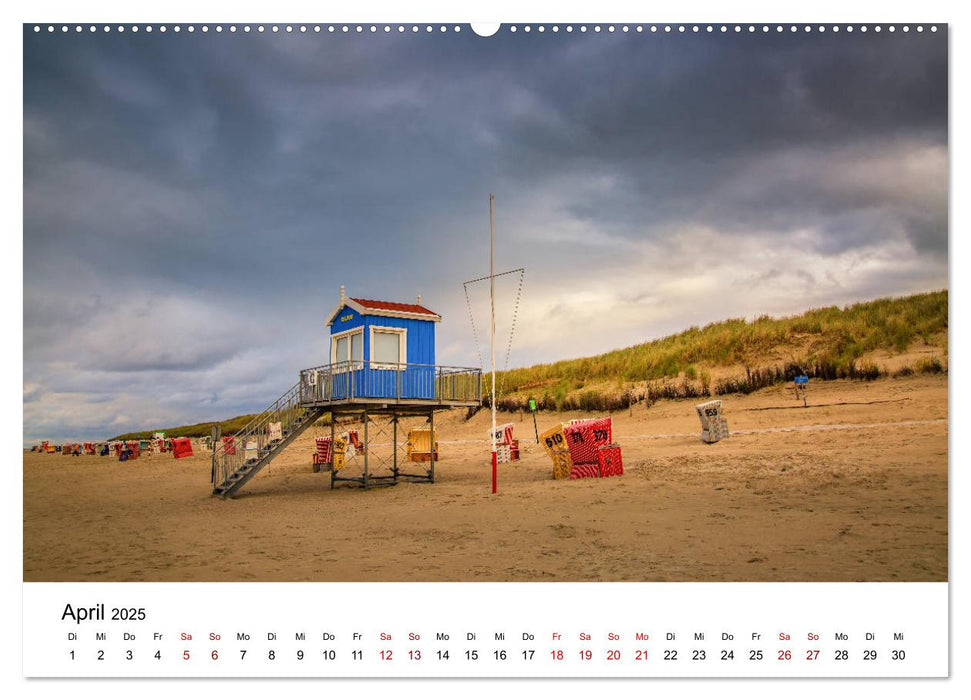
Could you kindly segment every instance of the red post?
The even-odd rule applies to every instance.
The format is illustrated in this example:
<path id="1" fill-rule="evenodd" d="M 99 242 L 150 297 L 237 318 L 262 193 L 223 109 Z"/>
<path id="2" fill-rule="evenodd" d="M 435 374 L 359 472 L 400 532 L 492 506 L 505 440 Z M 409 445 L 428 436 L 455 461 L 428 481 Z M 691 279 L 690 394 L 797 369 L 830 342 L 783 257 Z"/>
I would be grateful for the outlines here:
<path id="1" fill-rule="evenodd" d="M 497 452 L 493 450 L 492 455 L 492 493 L 495 494 L 497 493 Z"/>

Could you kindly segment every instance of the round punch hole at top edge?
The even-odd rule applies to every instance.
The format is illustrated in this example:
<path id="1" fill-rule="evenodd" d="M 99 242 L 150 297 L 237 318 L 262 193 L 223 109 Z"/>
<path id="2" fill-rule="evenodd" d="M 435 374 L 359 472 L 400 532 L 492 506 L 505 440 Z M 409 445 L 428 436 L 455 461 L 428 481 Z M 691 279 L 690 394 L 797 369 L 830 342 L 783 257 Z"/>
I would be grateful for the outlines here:
<path id="1" fill-rule="evenodd" d="M 500 23 L 472 23 L 471 26 L 472 31 L 477 35 L 481 37 L 489 37 L 495 35 L 499 30 L 501 26 Z"/>

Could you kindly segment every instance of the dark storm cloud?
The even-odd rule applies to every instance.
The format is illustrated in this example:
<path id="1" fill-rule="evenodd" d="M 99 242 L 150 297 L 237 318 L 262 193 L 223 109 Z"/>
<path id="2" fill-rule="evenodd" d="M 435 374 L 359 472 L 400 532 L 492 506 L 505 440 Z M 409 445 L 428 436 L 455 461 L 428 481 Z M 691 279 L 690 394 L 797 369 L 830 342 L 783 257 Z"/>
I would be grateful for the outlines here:
<path id="1" fill-rule="evenodd" d="M 618 329 L 602 328 L 604 348 L 676 328 L 722 311 L 701 300 L 713 250 L 735 288 L 751 292 L 725 315 L 762 311 L 769 284 L 781 310 L 861 294 L 888 294 L 947 284 L 947 41 L 945 33 L 747 35 L 500 34 L 485 40 L 467 31 L 441 35 L 185 34 L 35 34 L 28 26 L 24 33 L 25 395 L 25 436 L 119 431 L 153 421 L 203 419 L 257 408 L 290 385 L 297 367 L 321 362 L 326 347 L 324 319 L 342 282 L 355 294 L 401 299 L 420 293 L 447 317 L 439 336 L 448 362 L 474 359 L 457 284 L 484 269 L 487 192 L 498 194 L 497 220 L 501 265 L 527 262 L 535 317 L 523 334 L 524 362 L 604 349 L 579 338 L 566 350 L 540 318 L 544 309 L 569 309 L 593 299 L 618 306 Z M 645 316 L 672 296 L 684 300 L 675 317 Z M 791 249 L 807 257 L 803 270 L 784 267 Z M 583 272 L 564 289 L 564 270 Z M 641 269 L 652 269 L 650 286 L 641 280 Z"/>

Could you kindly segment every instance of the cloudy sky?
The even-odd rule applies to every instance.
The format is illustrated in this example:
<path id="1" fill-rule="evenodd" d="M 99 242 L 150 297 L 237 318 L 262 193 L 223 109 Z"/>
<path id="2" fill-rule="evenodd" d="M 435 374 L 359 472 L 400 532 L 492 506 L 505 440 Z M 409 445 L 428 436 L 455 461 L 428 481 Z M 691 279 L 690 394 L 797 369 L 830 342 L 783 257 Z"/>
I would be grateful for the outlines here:
<path id="1" fill-rule="evenodd" d="M 417 294 L 442 316 L 437 357 L 441 364 L 479 365 L 461 282 L 488 272 L 488 193 L 496 195 L 497 268 L 527 267 L 511 367 L 610 350 L 725 317 L 794 313 L 809 307 L 947 287 L 947 39 L 945 33 L 695 35 L 507 32 L 485 39 L 470 32 L 383 34 L 101 33 L 37 34 L 24 30 L 24 440 L 108 437 L 119 432 L 223 418 L 260 409 L 295 383 L 298 369 L 326 361 L 326 318 L 343 283 L 350 295 L 410 302 Z M 499 335 L 507 334 L 517 285 L 511 276 L 499 284 Z M 487 321 L 486 287 L 470 290 L 480 337 Z"/>

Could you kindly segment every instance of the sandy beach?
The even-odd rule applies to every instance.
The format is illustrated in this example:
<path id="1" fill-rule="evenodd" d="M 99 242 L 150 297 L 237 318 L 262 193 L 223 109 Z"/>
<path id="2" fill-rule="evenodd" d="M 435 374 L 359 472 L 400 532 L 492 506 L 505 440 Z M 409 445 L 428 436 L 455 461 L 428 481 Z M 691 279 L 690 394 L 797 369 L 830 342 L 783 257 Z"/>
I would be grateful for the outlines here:
<path id="1" fill-rule="evenodd" d="M 811 386 L 808 409 L 795 402 L 789 387 L 777 387 L 746 396 L 722 396 L 732 437 L 714 445 L 703 445 L 692 401 L 667 401 L 613 414 L 614 440 L 622 445 L 625 474 L 615 478 L 552 481 L 550 461 L 534 440 L 531 416 L 500 414 L 500 422 L 513 421 L 524 451 L 521 462 L 500 466 L 500 493 L 491 495 L 486 410 L 466 422 L 464 411 L 438 414 L 436 424 L 441 453 L 434 484 L 405 484 L 366 491 L 348 487 L 331 490 L 329 473 L 312 473 L 313 435 L 329 434 L 329 428 L 310 429 L 230 501 L 211 497 L 209 452 L 176 461 L 169 453 L 121 463 L 110 457 L 48 455 L 28 452 L 24 455 L 24 580 L 31 581 L 942 581 L 947 580 L 947 377 L 926 376 L 883 380 L 817 382 Z M 539 431 L 580 414 L 539 413 Z"/>

